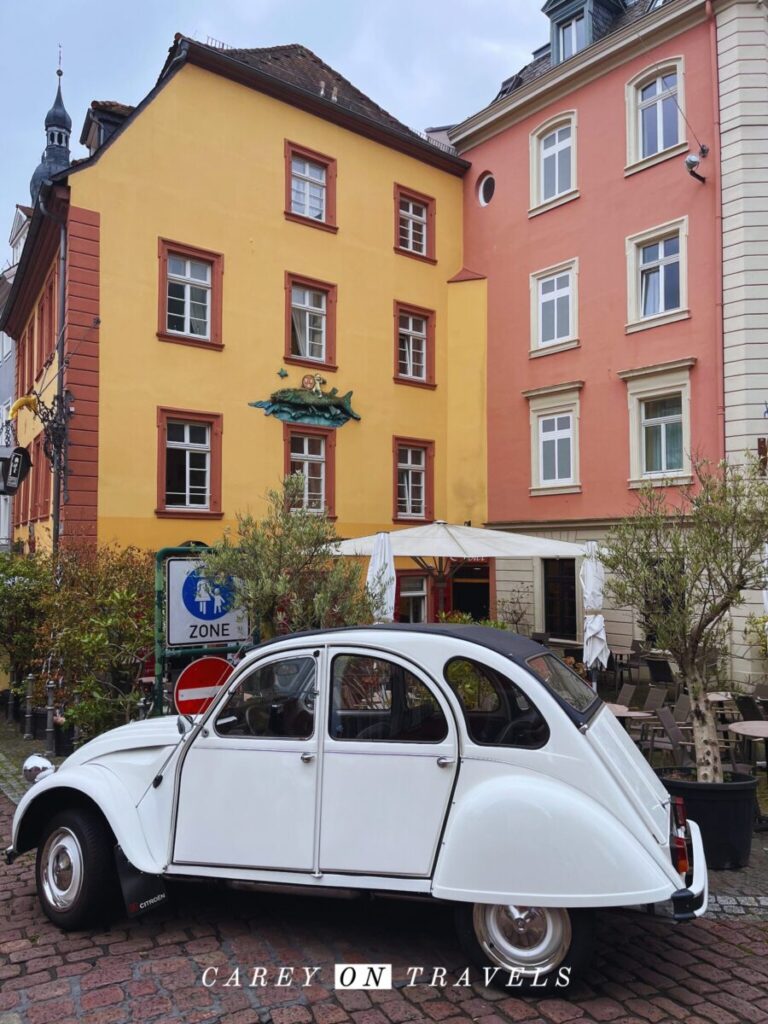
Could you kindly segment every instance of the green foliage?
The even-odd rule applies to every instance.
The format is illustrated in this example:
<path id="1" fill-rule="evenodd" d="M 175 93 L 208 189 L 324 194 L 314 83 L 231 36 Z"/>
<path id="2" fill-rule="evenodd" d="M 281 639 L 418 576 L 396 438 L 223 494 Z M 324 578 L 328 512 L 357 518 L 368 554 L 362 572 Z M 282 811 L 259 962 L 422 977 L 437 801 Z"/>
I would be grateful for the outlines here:
<path id="1" fill-rule="evenodd" d="M 267 514 L 261 521 L 248 514 L 238 514 L 236 535 L 226 534 L 222 541 L 205 552 L 203 558 L 205 575 L 221 580 L 231 577 L 237 580 L 236 603 L 247 611 L 251 624 L 258 627 L 262 639 L 300 630 L 369 623 L 373 621 L 373 600 L 364 585 L 363 567 L 358 561 L 334 556 L 334 547 L 339 540 L 333 523 L 327 515 L 310 512 L 300 507 L 303 490 L 303 478 L 297 474 L 285 478 L 282 490 L 269 491 Z"/>
<path id="2" fill-rule="evenodd" d="M 442 623 L 465 625 L 475 625 L 504 630 L 508 629 L 508 623 L 499 619 L 491 619 L 475 620 L 470 613 L 456 610 L 438 612 L 438 621 Z"/>
<path id="3" fill-rule="evenodd" d="M 52 567 L 49 559 L 42 555 L 28 557 L 7 553 L 0 553 L 0 647 L 10 662 L 12 679 L 20 680 L 41 657 L 46 600 L 52 588 Z"/>
<path id="4" fill-rule="evenodd" d="M 657 646 L 672 653 L 694 702 L 694 735 L 700 781 L 722 781 L 714 715 L 705 696 L 707 668 L 725 654 L 730 611 L 744 602 L 743 591 L 764 589 L 763 546 L 768 535 L 768 483 L 757 460 L 749 457 L 744 464 L 696 462 L 694 485 L 681 490 L 673 500 L 666 489 L 647 486 L 639 494 L 637 510 L 609 531 L 601 557 L 609 573 L 608 589 L 617 605 L 637 609 L 647 633 L 653 635 Z"/>
<path id="5" fill-rule="evenodd" d="M 142 673 L 143 661 L 152 649 L 154 630 L 154 561 L 151 553 L 130 547 L 105 546 L 97 549 L 83 547 L 61 552 L 57 572 L 57 586 L 48 592 L 45 603 L 46 624 L 50 637 L 50 670 L 60 679 L 56 699 L 67 705 L 66 721 L 79 725 L 85 736 L 91 736 L 128 720 L 137 698 L 133 685 Z"/>
<path id="6" fill-rule="evenodd" d="M 747 642 L 758 649 L 761 657 L 764 661 L 768 661 L 768 615 L 759 615 L 752 614 L 747 618 L 744 631 Z"/>

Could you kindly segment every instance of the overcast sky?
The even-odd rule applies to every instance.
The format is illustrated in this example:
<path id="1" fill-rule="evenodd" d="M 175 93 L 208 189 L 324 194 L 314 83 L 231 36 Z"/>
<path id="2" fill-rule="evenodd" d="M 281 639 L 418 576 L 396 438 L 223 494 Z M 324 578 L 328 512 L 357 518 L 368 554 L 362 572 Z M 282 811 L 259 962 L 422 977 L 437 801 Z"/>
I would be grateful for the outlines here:
<path id="1" fill-rule="evenodd" d="M 501 80 L 529 61 L 531 51 L 547 39 L 547 21 L 540 11 L 543 0 L 389 0 L 383 3 L 361 0 L 135 0 L 0 0 L 0 119 L 3 150 L 0 160 L 0 266 L 5 264 L 6 244 L 15 202 L 29 203 L 28 183 L 45 143 L 43 121 L 55 95 L 58 45 L 62 44 L 63 99 L 73 121 L 72 156 L 86 155 L 78 141 L 86 110 L 91 99 L 112 99 L 136 105 L 153 86 L 177 30 L 206 42 L 208 36 L 232 46 L 256 47 L 295 42 L 304 43 L 400 120 L 415 128 L 457 122 L 491 101 Z"/>

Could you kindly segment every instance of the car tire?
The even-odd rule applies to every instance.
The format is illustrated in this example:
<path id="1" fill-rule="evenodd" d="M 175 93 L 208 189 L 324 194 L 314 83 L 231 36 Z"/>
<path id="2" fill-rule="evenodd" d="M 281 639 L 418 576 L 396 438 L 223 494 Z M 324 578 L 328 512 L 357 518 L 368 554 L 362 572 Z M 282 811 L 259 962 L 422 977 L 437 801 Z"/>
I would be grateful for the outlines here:
<path id="1" fill-rule="evenodd" d="M 508 993 L 558 991 L 565 994 L 571 982 L 586 968 L 591 956 L 594 938 L 594 911 L 561 908 L 521 907 L 461 903 L 456 905 L 455 921 L 458 938 L 464 952 L 475 966 L 488 970 L 480 980 L 504 990 Z"/>
<path id="2" fill-rule="evenodd" d="M 45 827 L 37 848 L 36 877 L 38 896 L 43 911 L 52 922 L 64 930 L 72 930 L 107 921 L 116 909 L 119 886 L 114 858 L 114 837 L 99 812 L 85 808 L 78 808 L 57 813 Z"/>

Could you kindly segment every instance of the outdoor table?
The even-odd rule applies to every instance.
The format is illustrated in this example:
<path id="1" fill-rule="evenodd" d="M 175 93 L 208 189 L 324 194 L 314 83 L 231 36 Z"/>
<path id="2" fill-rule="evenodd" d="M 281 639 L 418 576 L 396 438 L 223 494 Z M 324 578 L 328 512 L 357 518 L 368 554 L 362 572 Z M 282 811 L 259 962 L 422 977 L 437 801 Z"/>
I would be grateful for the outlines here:
<path id="1" fill-rule="evenodd" d="M 653 713 L 644 711 L 631 709 L 624 705 L 608 703 L 606 705 L 617 718 L 630 719 L 646 719 L 655 717 Z"/>
<path id="2" fill-rule="evenodd" d="M 764 741 L 766 756 L 766 774 L 768 777 L 768 721 L 740 721 L 729 724 L 728 728 L 731 732 L 753 739 Z"/>
<path id="3" fill-rule="evenodd" d="M 715 692 L 707 693 L 707 697 L 710 703 L 726 703 L 732 699 L 732 694 L 729 692 L 721 691 L 719 692 Z"/>

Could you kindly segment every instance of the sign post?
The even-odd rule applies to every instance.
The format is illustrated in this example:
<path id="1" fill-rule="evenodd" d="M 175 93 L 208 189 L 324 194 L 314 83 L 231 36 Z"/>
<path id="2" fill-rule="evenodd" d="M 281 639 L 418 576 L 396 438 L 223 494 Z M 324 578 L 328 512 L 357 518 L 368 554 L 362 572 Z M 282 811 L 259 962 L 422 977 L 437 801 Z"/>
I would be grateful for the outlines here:
<path id="1" fill-rule="evenodd" d="M 190 545 L 162 549 L 156 553 L 155 580 L 155 676 L 152 715 L 161 715 L 163 708 L 165 666 L 168 658 L 192 655 L 214 654 L 219 656 L 239 650 L 244 642 L 252 639 L 245 611 L 234 606 L 234 581 L 222 583 L 208 578 L 201 572 L 204 547 Z"/>

